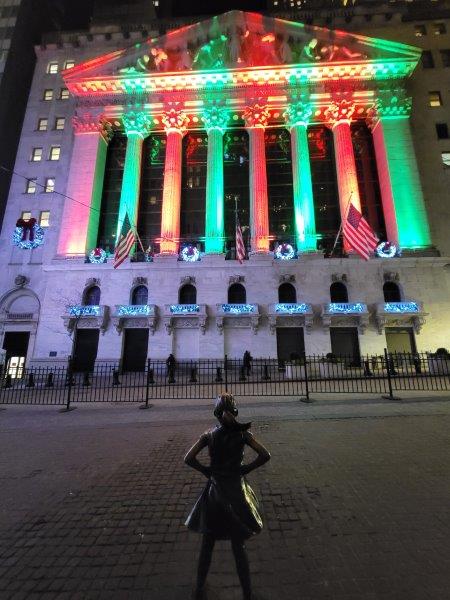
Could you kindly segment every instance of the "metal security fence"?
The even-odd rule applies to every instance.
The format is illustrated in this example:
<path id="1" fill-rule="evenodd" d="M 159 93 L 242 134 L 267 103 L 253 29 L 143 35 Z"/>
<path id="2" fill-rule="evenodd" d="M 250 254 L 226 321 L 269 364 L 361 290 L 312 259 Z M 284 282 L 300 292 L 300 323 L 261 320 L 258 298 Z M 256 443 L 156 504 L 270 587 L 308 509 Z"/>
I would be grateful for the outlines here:
<path id="1" fill-rule="evenodd" d="M 24 369 L 20 374 L 3 372 L 0 378 L 0 404 L 46 404 L 70 407 L 73 403 L 94 402 L 121 402 L 140 403 L 148 407 L 152 400 L 163 399 L 187 400 L 213 398 L 225 389 L 238 396 L 290 396 L 308 399 L 313 393 L 374 393 L 394 398 L 397 391 L 450 391 L 450 356 L 443 354 L 419 353 L 389 353 L 385 351 L 383 355 L 370 355 L 354 357 L 336 357 L 332 355 L 301 356 L 289 361 L 270 359 L 254 359 L 248 362 L 236 359 L 179 361 L 168 365 L 164 360 L 148 360 L 143 371 L 124 372 L 120 365 L 96 364 L 92 371 L 81 373 L 74 372 L 69 361 L 67 365 L 58 367 L 36 367 Z"/>

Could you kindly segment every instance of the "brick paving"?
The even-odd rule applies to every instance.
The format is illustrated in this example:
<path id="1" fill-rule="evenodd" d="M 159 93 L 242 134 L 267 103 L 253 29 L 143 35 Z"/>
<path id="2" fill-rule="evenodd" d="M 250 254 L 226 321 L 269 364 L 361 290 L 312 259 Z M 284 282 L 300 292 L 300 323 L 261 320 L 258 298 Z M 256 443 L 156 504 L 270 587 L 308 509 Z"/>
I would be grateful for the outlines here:
<path id="1" fill-rule="evenodd" d="M 440 406 L 440 414 L 414 415 L 414 407 L 407 407 L 403 414 L 370 416 L 354 411 L 354 418 L 280 419 L 280 410 L 272 418 L 255 417 L 254 433 L 272 450 L 272 462 L 248 477 L 262 502 L 265 525 L 263 533 L 248 543 L 254 586 L 261 600 L 295 599 L 310 600 L 448 600 L 450 579 L 450 404 Z M 112 423 L 102 419 L 102 413 L 91 416 L 89 425 L 78 416 L 67 422 L 75 413 L 45 420 L 43 413 L 21 424 L 14 413 L 1 413 L 0 484 L 3 490 L 0 538 L 0 599 L 115 599 L 188 600 L 193 583 L 200 538 L 187 530 L 182 523 L 202 488 L 203 478 L 182 464 L 183 453 L 207 426 L 203 412 L 199 422 L 183 421 L 181 408 L 172 423 L 151 423 L 151 412 L 138 411 L 134 421 Z M 212 600 L 241 600 L 230 548 L 225 541 L 216 545 L 210 578 Z"/>

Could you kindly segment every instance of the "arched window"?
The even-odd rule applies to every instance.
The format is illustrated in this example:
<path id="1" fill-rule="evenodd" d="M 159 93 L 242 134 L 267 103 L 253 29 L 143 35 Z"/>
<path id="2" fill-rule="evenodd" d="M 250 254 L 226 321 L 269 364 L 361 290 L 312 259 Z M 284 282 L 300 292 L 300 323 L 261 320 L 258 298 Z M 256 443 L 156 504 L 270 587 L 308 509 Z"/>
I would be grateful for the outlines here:
<path id="1" fill-rule="evenodd" d="M 181 287 L 179 291 L 179 304 L 196 304 L 197 300 L 197 291 L 195 286 L 191 284 L 186 284 Z"/>
<path id="2" fill-rule="evenodd" d="M 330 287 L 330 299 L 332 303 L 348 303 L 348 292 L 347 288 L 345 284 L 341 282 L 333 282 Z"/>
<path id="3" fill-rule="evenodd" d="M 229 287 L 228 292 L 228 303 L 233 304 L 246 304 L 246 289 L 242 284 L 238 283 L 234 283 Z"/>
<path id="4" fill-rule="evenodd" d="M 384 283 L 383 287 L 384 301 L 387 302 L 401 302 L 401 295 L 399 287 L 395 282 L 388 281 Z"/>
<path id="5" fill-rule="evenodd" d="M 281 303 L 296 303 L 297 301 L 296 295 L 296 291 L 295 287 L 291 284 L 286 282 L 280 285 L 278 289 L 278 301 Z"/>
<path id="6" fill-rule="evenodd" d="M 88 306 L 96 306 L 100 304 L 100 296 L 101 294 L 99 286 L 90 286 L 84 291 L 83 298 L 83 305 Z"/>
<path id="7" fill-rule="evenodd" d="M 132 294 L 132 305 L 146 305 L 148 301 L 148 290 L 146 286 L 144 285 L 139 285 L 133 289 Z"/>

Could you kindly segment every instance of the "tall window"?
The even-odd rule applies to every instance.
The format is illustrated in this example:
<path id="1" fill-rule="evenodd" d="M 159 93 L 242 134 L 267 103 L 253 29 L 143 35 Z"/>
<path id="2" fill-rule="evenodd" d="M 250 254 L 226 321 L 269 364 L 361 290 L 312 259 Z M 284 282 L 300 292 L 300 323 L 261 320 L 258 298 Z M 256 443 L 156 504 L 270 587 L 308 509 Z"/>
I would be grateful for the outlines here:
<path id="1" fill-rule="evenodd" d="M 148 290 L 146 286 L 144 285 L 139 285 L 133 289 L 132 296 L 132 305 L 146 305 L 148 301 Z"/>
<path id="2" fill-rule="evenodd" d="M 26 183 L 26 187 L 25 192 L 28 194 L 34 194 L 36 191 L 36 179 L 28 179 Z"/>
<path id="3" fill-rule="evenodd" d="M 99 286 L 92 286 L 87 288 L 84 292 L 83 297 L 83 305 L 88 306 L 95 306 L 99 305 L 100 301 L 101 292 Z"/>
<path id="4" fill-rule="evenodd" d="M 296 303 L 297 301 L 296 289 L 291 283 L 285 282 L 279 286 L 278 291 L 278 299 L 280 303 Z"/>
<path id="5" fill-rule="evenodd" d="M 61 147 L 59 146 L 52 146 L 50 150 L 49 156 L 49 160 L 54 161 L 58 161 L 60 157 L 61 151 Z"/>
<path id="6" fill-rule="evenodd" d="M 21 219 L 26 221 L 30 219 L 31 219 L 31 212 L 29 211 L 22 211 L 21 214 Z"/>
<path id="7" fill-rule="evenodd" d="M 435 125 L 437 137 L 439 139 L 448 139 L 449 135 L 447 123 L 436 123 Z"/>
<path id="8" fill-rule="evenodd" d="M 422 51 L 421 59 L 421 63 L 423 68 L 426 69 L 434 68 L 434 60 L 432 52 L 428 50 L 423 50 L 425 51 Z"/>
<path id="9" fill-rule="evenodd" d="M 166 142 L 166 135 L 162 133 L 153 133 L 144 140 L 142 165 L 138 225 L 139 235 L 146 250 L 149 246 L 155 252 L 159 252 L 159 247 L 155 243 L 155 239 L 160 237 L 164 170 Z"/>
<path id="10" fill-rule="evenodd" d="M 34 162 L 39 162 L 42 160 L 43 150 L 42 148 L 33 148 L 31 156 L 31 160 Z"/>
<path id="11" fill-rule="evenodd" d="M 293 200 L 293 186 L 290 135 L 286 128 L 266 130 L 265 137 L 266 158 L 269 204 L 269 224 L 270 234 L 280 240 L 284 239 L 293 243 L 295 239 Z"/>
<path id="12" fill-rule="evenodd" d="M 46 89 L 44 90 L 43 99 L 45 101 L 49 101 L 53 100 L 53 90 L 51 89 Z"/>
<path id="13" fill-rule="evenodd" d="M 69 69 L 74 67 L 75 66 L 75 62 L 72 60 L 67 60 L 65 63 L 65 69 Z"/>
<path id="14" fill-rule="evenodd" d="M 330 287 L 330 301 L 333 303 L 348 303 L 348 292 L 347 288 L 345 284 L 341 282 L 333 282 Z"/>
<path id="15" fill-rule="evenodd" d="M 442 49 L 444 50 L 440 50 L 441 58 L 443 66 L 444 67 L 450 67 L 450 49 Z"/>
<path id="16" fill-rule="evenodd" d="M 38 125 L 37 130 L 40 131 L 46 131 L 48 127 L 48 119 L 46 118 L 40 118 L 38 121 Z"/>
<path id="17" fill-rule="evenodd" d="M 422 37 L 426 35 L 427 35 L 427 33 L 425 25 L 420 24 L 414 26 L 415 36 L 418 37 Z"/>
<path id="18" fill-rule="evenodd" d="M 249 145 L 248 135 L 245 129 L 228 130 L 224 135 L 223 141 L 224 147 L 224 181 L 225 203 L 225 233 L 227 240 L 226 245 L 228 249 L 235 249 L 235 227 L 236 225 L 235 210 L 236 204 L 240 223 L 243 230 L 244 243 L 248 246 L 249 240 L 249 228 L 250 224 L 249 215 Z"/>
<path id="19" fill-rule="evenodd" d="M 45 185 L 44 190 L 46 193 L 50 193 L 54 192 L 55 188 L 55 179 L 53 178 L 47 178 L 45 181 Z"/>
<path id="20" fill-rule="evenodd" d="M 55 129 L 58 130 L 64 130 L 65 126 L 65 118 L 59 117 L 55 119 Z"/>
<path id="21" fill-rule="evenodd" d="M 47 73 L 50 74 L 54 74 L 58 73 L 58 63 L 56 62 L 50 62 L 47 67 Z"/>
<path id="22" fill-rule="evenodd" d="M 40 212 L 39 221 L 39 225 L 42 227 L 49 227 L 50 225 L 50 211 L 46 210 Z"/>
<path id="23" fill-rule="evenodd" d="M 61 100 L 65 100 L 69 99 L 70 95 L 69 90 L 66 88 L 61 88 L 60 91 L 59 99 Z"/>
<path id="24" fill-rule="evenodd" d="M 395 282 L 388 281 L 384 283 L 383 287 L 384 301 L 387 302 L 401 302 L 401 295 L 399 287 Z"/>
<path id="25" fill-rule="evenodd" d="M 332 132 L 324 126 L 313 126 L 308 128 L 308 138 L 314 201 L 316 227 L 319 237 L 318 247 L 327 250 L 331 250 L 340 224 L 340 215 L 333 142 Z"/>
<path id="26" fill-rule="evenodd" d="M 108 252 L 113 252 L 115 247 L 117 223 L 122 183 L 127 139 L 126 141 L 126 137 L 115 134 L 108 147 L 101 206 L 97 246 L 102 248 Z"/>
<path id="27" fill-rule="evenodd" d="M 363 214 L 376 233 L 381 237 L 385 237 L 385 226 L 381 200 L 381 196 L 372 135 L 369 129 L 365 123 L 359 122 L 352 127 L 352 136 L 357 170 L 358 186 L 361 202 L 361 206 Z"/>
<path id="28" fill-rule="evenodd" d="M 193 132 L 188 133 L 183 140 L 183 156 L 182 193 L 180 223 L 181 237 L 183 241 L 195 241 L 204 236 L 205 226 L 205 207 L 206 187 L 207 153 L 207 134 L 205 131 Z"/>
<path id="29" fill-rule="evenodd" d="M 228 303 L 233 304 L 246 304 L 246 289 L 242 284 L 238 283 L 234 283 L 229 287 L 228 292 Z"/>
<path id="30" fill-rule="evenodd" d="M 197 300 L 197 291 L 195 286 L 191 284 L 186 284 L 181 287 L 179 291 L 179 304 L 196 304 Z"/>

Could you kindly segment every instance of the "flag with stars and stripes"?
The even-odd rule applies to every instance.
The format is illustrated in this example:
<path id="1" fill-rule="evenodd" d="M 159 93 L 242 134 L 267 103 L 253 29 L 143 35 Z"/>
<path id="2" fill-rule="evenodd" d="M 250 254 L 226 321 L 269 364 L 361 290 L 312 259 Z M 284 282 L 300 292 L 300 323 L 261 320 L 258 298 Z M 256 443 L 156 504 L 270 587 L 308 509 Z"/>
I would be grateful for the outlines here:
<path id="1" fill-rule="evenodd" d="M 124 223 L 122 229 L 122 233 L 126 227 L 128 230 L 125 235 L 121 235 L 114 252 L 114 263 L 113 265 L 114 269 L 119 267 L 129 255 L 132 248 L 136 241 L 136 236 L 133 231 L 131 227 L 129 221 L 127 216 Z"/>
<path id="2" fill-rule="evenodd" d="M 243 239 L 242 230 L 238 219 L 236 216 L 236 258 L 242 265 L 242 262 L 245 258 L 245 247 Z"/>
<path id="3" fill-rule="evenodd" d="M 371 227 L 359 211 L 355 207 L 351 203 L 345 220 L 343 226 L 344 239 L 351 248 L 357 252 L 360 256 L 366 260 L 369 259 L 370 253 L 374 251 L 379 241 Z"/>

